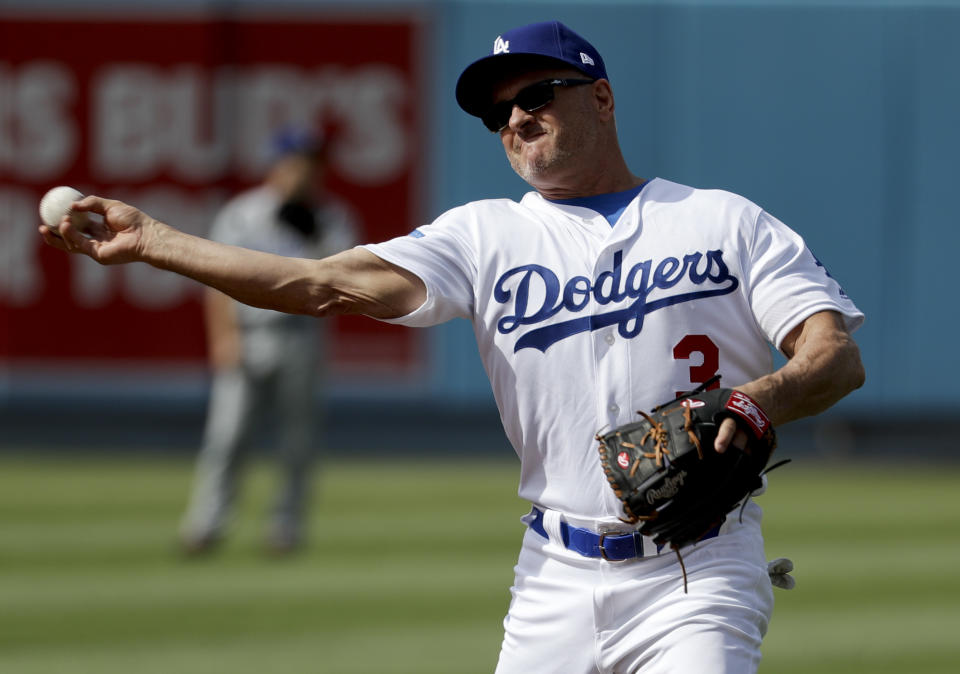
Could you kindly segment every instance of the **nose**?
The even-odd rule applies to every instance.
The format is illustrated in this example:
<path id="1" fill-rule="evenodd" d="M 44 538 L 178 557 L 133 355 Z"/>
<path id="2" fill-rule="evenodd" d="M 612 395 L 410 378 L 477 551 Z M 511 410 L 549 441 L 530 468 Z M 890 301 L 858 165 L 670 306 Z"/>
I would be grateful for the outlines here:
<path id="1" fill-rule="evenodd" d="M 512 109 L 510 118 L 508 122 L 508 127 L 514 130 L 518 130 L 534 119 L 533 113 L 528 112 L 526 111 L 518 105 L 514 104 Z"/>

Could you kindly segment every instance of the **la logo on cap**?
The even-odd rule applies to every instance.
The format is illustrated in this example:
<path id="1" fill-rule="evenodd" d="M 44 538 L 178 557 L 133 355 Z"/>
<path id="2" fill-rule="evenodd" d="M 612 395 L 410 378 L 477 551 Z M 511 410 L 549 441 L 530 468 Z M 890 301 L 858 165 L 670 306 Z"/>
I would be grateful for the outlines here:
<path id="1" fill-rule="evenodd" d="M 495 41 L 493 48 L 493 54 L 509 53 L 509 41 L 504 41 L 502 36 L 498 36 Z"/>

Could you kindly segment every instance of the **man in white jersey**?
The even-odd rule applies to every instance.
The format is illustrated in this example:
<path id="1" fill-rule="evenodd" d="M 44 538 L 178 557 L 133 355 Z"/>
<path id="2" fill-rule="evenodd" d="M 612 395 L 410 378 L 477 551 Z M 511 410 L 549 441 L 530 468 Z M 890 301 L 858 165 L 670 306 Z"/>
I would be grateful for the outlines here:
<path id="1" fill-rule="evenodd" d="M 690 589 L 684 594 L 677 557 L 632 534 L 601 470 L 594 435 L 721 373 L 724 382 L 757 400 L 775 425 L 820 412 L 863 383 L 858 349 L 849 334 L 864 318 L 793 231 L 743 197 L 634 176 L 626 165 L 616 137 L 613 93 L 600 55 L 586 40 L 556 21 L 517 28 L 497 36 L 491 54 L 466 68 L 456 88 L 459 104 L 499 136 L 512 167 L 535 189 L 520 201 L 486 200 L 455 208 L 406 237 L 358 248 L 321 261 L 275 258 L 192 238 L 122 203 L 91 196 L 79 202 L 78 209 L 103 214 L 107 222 L 85 238 L 66 224 L 62 241 L 41 227 L 48 244 L 84 253 L 105 264 L 139 260 L 189 276 L 255 306 L 320 316 L 352 312 L 413 326 L 432 325 L 458 316 L 471 320 L 507 434 L 521 459 L 520 495 L 531 502 L 497 669 L 498 673 L 754 672 L 773 605 L 760 530 L 760 508 L 752 502 L 702 541 L 683 549 Z M 714 449 L 721 452 L 738 440 L 732 420 L 722 425 Z M 774 372 L 769 342 L 786 354 L 787 364 Z"/>

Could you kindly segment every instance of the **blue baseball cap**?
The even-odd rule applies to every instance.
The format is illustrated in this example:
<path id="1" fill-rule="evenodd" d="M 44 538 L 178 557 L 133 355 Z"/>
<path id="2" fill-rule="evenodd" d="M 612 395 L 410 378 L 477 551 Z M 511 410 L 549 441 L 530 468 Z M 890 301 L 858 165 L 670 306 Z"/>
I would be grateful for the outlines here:
<path id="1" fill-rule="evenodd" d="M 495 39 L 490 54 L 472 63 L 461 73 L 456 86 L 456 99 L 462 109 L 474 116 L 481 116 L 490 105 L 493 86 L 506 75 L 533 69 L 560 65 L 574 68 L 594 79 L 608 79 L 603 60 L 598 52 L 587 40 L 559 21 L 550 21 L 526 25 L 504 32 Z"/>
<path id="2" fill-rule="evenodd" d="M 291 154 L 321 155 L 325 146 L 323 135 L 311 128 L 290 125 L 282 127 L 275 132 L 270 141 L 269 155 L 274 161 Z"/>

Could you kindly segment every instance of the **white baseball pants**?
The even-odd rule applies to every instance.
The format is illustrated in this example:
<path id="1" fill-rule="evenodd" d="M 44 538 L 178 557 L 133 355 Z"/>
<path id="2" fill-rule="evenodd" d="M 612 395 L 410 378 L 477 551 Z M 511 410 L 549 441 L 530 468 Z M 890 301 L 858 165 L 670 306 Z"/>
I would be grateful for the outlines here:
<path id="1" fill-rule="evenodd" d="M 525 534 L 515 577 L 497 674 L 748 674 L 756 672 L 760 659 L 760 646 L 772 613 L 773 597 L 760 530 L 761 508 L 750 501 L 740 524 L 734 511 L 717 536 L 681 550 L 688 576 L 688 594 L 684 593 L 681 567 L 672 549 L 637 560 L 613 562 L 583 556 L 565 549 L 557 540 L 557 527 L 546 526 L 551 541 L 530 529 Z"/>

